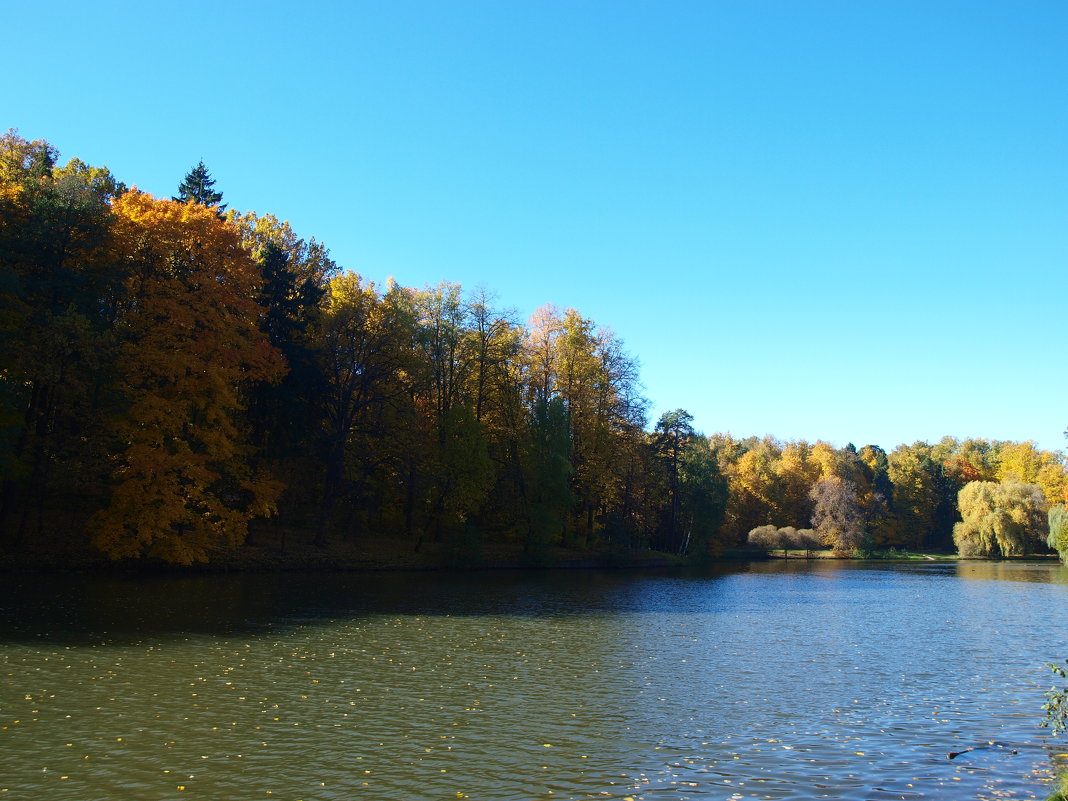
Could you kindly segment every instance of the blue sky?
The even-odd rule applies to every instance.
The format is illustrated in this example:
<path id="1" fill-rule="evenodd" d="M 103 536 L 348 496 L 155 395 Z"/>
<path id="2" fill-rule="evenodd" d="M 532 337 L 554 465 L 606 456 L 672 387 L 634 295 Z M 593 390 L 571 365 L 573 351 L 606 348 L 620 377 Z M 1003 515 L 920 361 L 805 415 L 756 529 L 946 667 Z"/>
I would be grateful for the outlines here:
<path id="1" fill-rule="evenodd" d="M 455 280 L 470 289 L 483 284 L 524 318 L 544 303 L 574 308 L 615 331 L 638 360 L 653 414 L 686 407 L 701 430 L 884 446 L 950 435 L 1024 440 L 1061 450 L 1068 421 L 1064 307 L 1068 272 L 1068 3 L 1056 2 L 819 1 L 491 2 L 202 3 L 50 3 L 46 13 L 20 2 L 5 11 L 8 82 L 0 96 L 0 125 L 51 141 L 66 157 L 109 166 L 121 180 L 168 197 L 189 168 L 203 158 L 232 208 L 273 213 L 326 243 L 340 264 L 380 283 L 390 275 L 406 286 Z"/>

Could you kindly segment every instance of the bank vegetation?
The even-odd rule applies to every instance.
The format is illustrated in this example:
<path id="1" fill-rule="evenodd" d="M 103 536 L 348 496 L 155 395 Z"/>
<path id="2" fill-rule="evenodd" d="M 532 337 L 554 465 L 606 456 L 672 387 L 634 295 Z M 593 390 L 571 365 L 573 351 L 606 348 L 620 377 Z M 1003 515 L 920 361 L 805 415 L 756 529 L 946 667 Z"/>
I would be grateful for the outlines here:
<path id="1" fill-rule="evenodd" d="M 421 287 L 374 283 L 334 263 L 326 246 L 268 213 L 228 209 L 203 163 L 191 170 L 172 198 L 155 198 L 76 158 L 60 166 L 55 147 L 8 132 L 0 141 L 0 543 L 8 561 L 112 560 L 127 563 L 203 564 L 255 546 L 293 554 L 381 543 L 455 564 L 475 564 L 503 546 L 524 564 L 546 564 L 566 553 L 615 556 L 654 552 L 708 558 L 751 541 L 766 549 L 825 547 L 843 553 L 892 548 L 994 555 L 1068 546 L 1063 506 L 1068 482 L 1063 455 L 1028 443 L 948 439 L 883 449 L 702 434 L 682 408 L 650 420 L 635 360 L 612 330 L 574 310 L 546 306 L 524 321 L 484 290 L 466 291 L 454 282 Z"/>

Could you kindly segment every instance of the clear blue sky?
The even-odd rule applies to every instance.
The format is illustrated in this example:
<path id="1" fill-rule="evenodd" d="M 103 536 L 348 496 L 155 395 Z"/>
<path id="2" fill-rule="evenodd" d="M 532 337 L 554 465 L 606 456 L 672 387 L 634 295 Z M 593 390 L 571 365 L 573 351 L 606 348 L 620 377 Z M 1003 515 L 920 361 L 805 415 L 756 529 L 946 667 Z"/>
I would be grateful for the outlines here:
<path id="1" fill-rule="evenodd" d="M 59 1 L 42 9 L 20 2 L 5 9 L 7 79 L 0 95 L 0 124 L 52 142 L 67 157 L 109 166 L 121 180 L 168 197 L 189 168 L 203 158 L 232 208 L 273 213 L 326 243 L 339 263 L 375 280 L 418 286 L 446 279 L 489 288 L 524 318 L 544 302 L 574 308 L 615 331 L 639 360 L 653 415 L 683 406 L 701 430 L 885 446 L 949 435 L 1033 440 L 1061 450 L 1068 418 L 1064 308 L 1068 277 L 1068 2 L 898 0 L 645 2 L 593 1 L 92 3 Z"/>

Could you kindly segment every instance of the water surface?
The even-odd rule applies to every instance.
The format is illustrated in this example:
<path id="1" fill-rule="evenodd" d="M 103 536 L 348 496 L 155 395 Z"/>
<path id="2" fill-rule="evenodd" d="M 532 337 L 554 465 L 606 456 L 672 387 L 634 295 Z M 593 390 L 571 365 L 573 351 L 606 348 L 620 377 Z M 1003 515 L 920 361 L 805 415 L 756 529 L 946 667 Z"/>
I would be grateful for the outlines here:
<path id="1" fill-rule="evenodd" d="M 894 799 L 1045 798 L 1049 773 L 1067 747 L 1038 726 L 1043 691 L 1051 682 L 1042 662 L 1068 658 L 1068 570 L 1048 563 L 879 564 L 777 561 L 692 573 L 274 574 L 136 578 L 8 577 L 0 591 L 0 799 L 447 799 Z"/>

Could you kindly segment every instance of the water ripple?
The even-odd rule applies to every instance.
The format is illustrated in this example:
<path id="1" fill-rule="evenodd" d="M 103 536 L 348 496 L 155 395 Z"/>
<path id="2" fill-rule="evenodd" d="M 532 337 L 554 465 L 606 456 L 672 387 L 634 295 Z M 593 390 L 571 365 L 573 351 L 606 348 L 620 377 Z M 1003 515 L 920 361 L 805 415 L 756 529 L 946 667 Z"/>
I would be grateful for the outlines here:
<path id="1" fill-rule="evenodd" d="M 1068 597 L 1063 569 L 1048 565 L 936 565 L 931 569 L 771 564 L 711 575 L 521 574 L 320 579 L 318 592 L 294 577 L 233 577 L 236 588 L 180 583 L 192 610 L 165 609 L 155 628 L 145 604 L 166 595 L 158 585 L 109 583 L 104 605 L 71 613 L 77 592 L 86 606 L 104 590 L 38 585 L 57 599 L 52 618 L 10 588 L 0 607 L 9 640 L 0 650 L 0 790 L 5 798 L 50 800 L 202 798 L 363 799 L 876 799 L 1043 798 L 1059 752 L 1037 727 L 1045 661 L 1065 657 L 1066 643 L 1052 641 L 1047 620 L 1066 619 Z M 178 625 L 198 607 L 197 597 L 227 598 L 235 605 L 203 624 Z"/>

